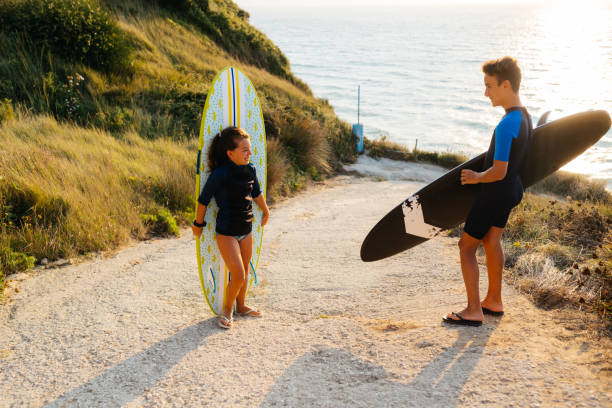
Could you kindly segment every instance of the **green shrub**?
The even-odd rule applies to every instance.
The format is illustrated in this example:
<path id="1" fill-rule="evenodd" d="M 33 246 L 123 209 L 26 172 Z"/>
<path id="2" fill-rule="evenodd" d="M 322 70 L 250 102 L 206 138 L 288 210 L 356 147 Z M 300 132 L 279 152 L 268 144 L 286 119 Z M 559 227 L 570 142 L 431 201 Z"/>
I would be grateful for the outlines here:
<path id="1" fill-rule="evenodd" d="M 145 214 L 141 215 L 141 219 L 151 234 L 159 236 L 179 236 L 179 231 L 176 220 L 169 210 L 162 208 L 154 210 L 154 214 Z"/>
<path id="2" fill-rule="evenodd" d="M 0 124 L 7 122 L 14 119 L 15 117 L 11 99 L 6 99 L 0 100 Z"/>
<path id="3" fill-rule="evenodd" d="M 25 271 L 34 267 L 36 259 L 35 258 L 24 253 L 12 251 L 10 247 L 3 244 L 0 248 L 0 288 L 3 287 L 4 276 L 23 271 Z"/>
<path id="4" fill-rule="evenodd" d="M 131 72 L 130 51 L 127 40 L 117 25 L 95 0 L 30 0 L 0 2 L 0 31 L 23 34 L 40 47 L 48 48 L 53 54 L 73 62 L 82 63 L 107 72 L 124 73 Z"/>
<path id="5" fill-rule="evenodd" d="M 94 126 L 107 130 L 112 133 L 119 133 L 128 129 L 133 123 L 134 113 L 132 109 L 115 106 L 113 107 L 108 107 L 108 111 L 99 111 L 95 113 L 93 120 Z"/>
<path id="6" fill-rule="evenodd" d="M 384 135 L 380 140 L 374 140 L 364 139 L 364 147 L 368 155 L 375 158 L 385 157 L 393 160 L 408 161 L 417 161 L 426 162 L 449 169 L 453 168 L 463 163 L 468 159 L 465 155 L 456 153 L 448 153 L 430 152 L 419 150 L 415 148 L 411 150 L 400 144 L 388 141 Z"/>
<path id="7" fill-rule="evenodd" d="M 327 139 L 331 149 L 337 161 L 346 163 L 355 161 L 358 155 L 356 147 L 357 137 L 352 134 L 352 130 L 348 123 L 342 121 L 336 117 L 332 117 L 334 118 L 326 123 Z"/>

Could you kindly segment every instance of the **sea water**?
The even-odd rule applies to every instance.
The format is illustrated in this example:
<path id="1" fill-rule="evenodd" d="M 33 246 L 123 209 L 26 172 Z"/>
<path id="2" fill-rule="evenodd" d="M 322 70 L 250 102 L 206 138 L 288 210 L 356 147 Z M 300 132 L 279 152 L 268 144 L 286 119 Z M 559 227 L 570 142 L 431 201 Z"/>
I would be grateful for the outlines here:
<path id="1" fill-rule="evenodd" d="M 316 97 L 327 99 L 340 117 L 350 123 L 357 123 L 357 88 L 361 86 L 361 107 L 359 120 L 364 126 L 365 137 L 375 139 L 384 136 L 407 147 L 446 152 L 460 152 L 472 157 L 486 150 L 495 126 L 503 115 L 503 108 L 493 108 L 485 96 L 481 66 L 484 61 L 508 55 L 518 58 L 523 74 L 520 97 L 536 122 L 545 111 L 552 111 L 551 119 L 590 109 L 612 110 L 612 6 L 582 6 L 565 3 L 561 6 L 515 7 L 510 5 L 488 6 L 396 6 L 376 7 L 364 5 L 337 8 L 315 5 L 270 7 L 249 1 L 237 2 L 250 13 L 250 22 L 276 43 L 289 59 L 292 71 L 310 86 Z M 606 180 L 612 188 L 612 132 L 608 132 L 598 143 L 563 169 Z"/>

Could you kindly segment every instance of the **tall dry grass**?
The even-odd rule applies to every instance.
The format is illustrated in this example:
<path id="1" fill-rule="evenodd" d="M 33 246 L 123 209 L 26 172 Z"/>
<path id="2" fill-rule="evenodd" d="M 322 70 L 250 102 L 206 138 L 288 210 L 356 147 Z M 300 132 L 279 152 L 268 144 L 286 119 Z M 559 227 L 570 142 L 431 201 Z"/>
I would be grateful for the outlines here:
<path id="1" fill-rule="evenodd" d="M 331 173 L 331 167 L 329 163 L 330 149 L 326 136 L 317 121 L 307 118 L 302 118 L 291 121 L 284 121 L 280 129 L 280 139 L 286 148 L 289 157 L 292 161 L 297 169 L 306 170 L 314 179 L 318 179 L 323 175 L 327 175 Z"/>
<path id="2" fill-rule="evenodd" d="M 563 202 L 527 193 L 519 206 L 513 210 L 504 233 L 507 277 L 519 288 L 533 299 L 535 303 L 545 307 L 556 307 L 566 304 L 586 306 L 609 318 L 612 311 L 612 206 L 606 203 L 574 200 Z"/>
<path id="3" fill-rule="evenodd" d="M 568 196 L 575 200 L 598 202 L 602 202 L 608 204 L 612 204 L 612 194 L 606 190 L 606 183 L 602 180 L 591 180 L 582 175 L 561 171 L 557 171 L 534 185 L 529 190 L 535 193 L 542 193 L 553 194 L 564 198 Z"/>
<path id="4" fill-rule="evenodd" d="M 266 153 L 267 159 L 267 188 L 266 197 L 272 202 L 284 192 L 283 185 L 286 175 L 290 168 L 290 164 L 285 153 L 283 145 L 278 138 L 268 137 L 266 141 L 267 149 Z"/>
<path id="5" fill-rule="evenodd" d="M 112 248 L 123 244 L 132 238 L 144 238 L 148 232 L 141 216 L 145 214 L 157 214 L 161 208 L 170 208 L 177 212 L 192 210 L 193 198 L 195 144 L 175 142 L 168 139 L 144 140 L 134 133 L 127 133 L 121 138 L 115 138 L 107 132 L 59 123 L 51 117 L 40 116 L 12 122 L 0 127 L 0 142 L 4 147 L 0 159 L 0 200 L 3 232 L 0 245 L 16 253 L 25 253 L 39 260 L 44 257 L 50 260 Z"/>

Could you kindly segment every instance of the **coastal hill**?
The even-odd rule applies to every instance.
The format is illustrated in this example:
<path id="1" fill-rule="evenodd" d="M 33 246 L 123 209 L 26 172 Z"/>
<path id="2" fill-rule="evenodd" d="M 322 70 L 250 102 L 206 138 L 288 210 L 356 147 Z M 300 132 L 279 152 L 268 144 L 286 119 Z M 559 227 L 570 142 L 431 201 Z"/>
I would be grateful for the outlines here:
<path id="1" fill-rule="evenodd" d="M 307 85 L 292 74 L 286 55 L 263 34 L 249 24 L 249 14 L 230 0 L 141 1 L 137 0 L 0 0 L 0 140 L 4 148 L 0 156 L 0 269 L 5 275 L 37 264 L 113 248 L 130 241 L 156 235 L 176 235 L 181 221 L 192 219 L 195 164 L 201 115 L 209 87 L 218 71 L 230 65 L 240 68 L 253 81 L 262 105 L 268 141 L 268 197 L 272 200 L 302 189 L 311 180 L 319 180 L 356 157 L 355 142 L 348 124 L 338 119 L 327 101 L 315 98 Z"/>

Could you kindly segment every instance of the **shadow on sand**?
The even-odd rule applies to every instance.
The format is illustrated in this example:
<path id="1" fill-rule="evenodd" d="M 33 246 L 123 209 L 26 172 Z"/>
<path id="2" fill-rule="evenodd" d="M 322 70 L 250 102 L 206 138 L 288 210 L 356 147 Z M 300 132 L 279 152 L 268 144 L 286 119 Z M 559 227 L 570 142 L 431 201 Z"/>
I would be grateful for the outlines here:
<path id="1" fill-rule="evenodd" d="M 89 407 L 93 406 L 116 407 L 122 406 L 141 396 L 148 389 L 152 387 L 165 376 L 167 372 L 189 353 L 199 347 L 205 342 L 205 338 L 217 332 L 214 317 L 198 323 L 182 330 L 172 336 L 157 343 L 115 366 L 84 384 L 71 390 L 56 400 L 47 404 L 44 408 L 72 406 L 80 406 Z"/>
<path id="2" fill-rule="evenodd" d="M 363 407 L 383 406 L 388 407 L 456 407 L 463 388 L 481 357 L 488 339 L 496 328 L 499 322 L 491 322 L 478 329 L 465 327 L 448 327 L 448 330 L 457 330 L 458 337 L 454 344 L 439 355 L 435 360 L 431 362 L 409 383 L 394 381 L 391 374 L 382 367 L 363 360 L 342 349 L 327 348 L 307 353 L 286 370 L 266 396 L 260 407 L 301 406 L 326 407 L 330 406 Z"/>

